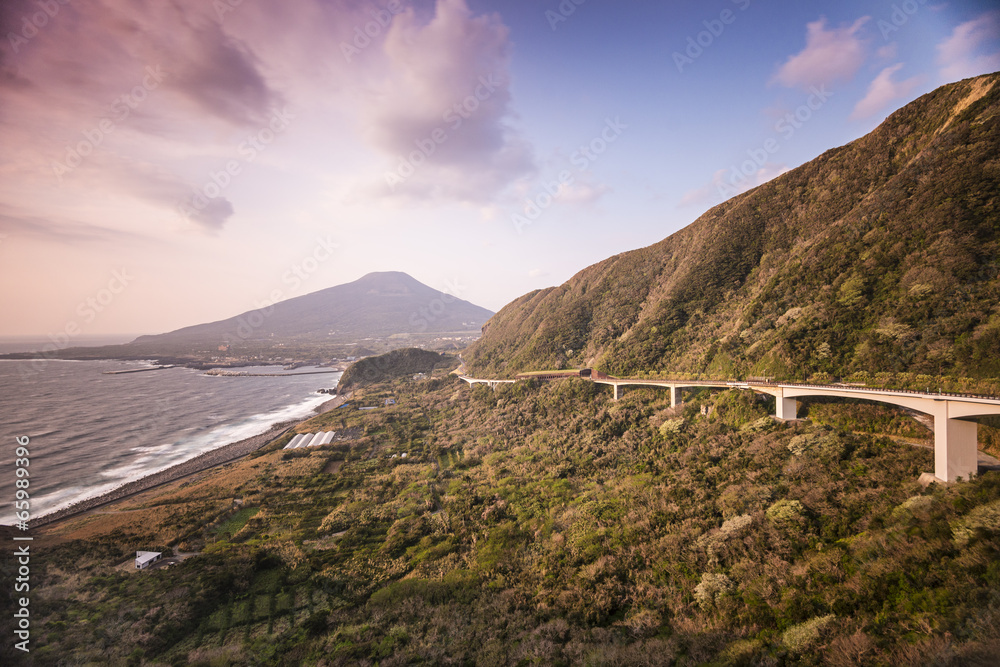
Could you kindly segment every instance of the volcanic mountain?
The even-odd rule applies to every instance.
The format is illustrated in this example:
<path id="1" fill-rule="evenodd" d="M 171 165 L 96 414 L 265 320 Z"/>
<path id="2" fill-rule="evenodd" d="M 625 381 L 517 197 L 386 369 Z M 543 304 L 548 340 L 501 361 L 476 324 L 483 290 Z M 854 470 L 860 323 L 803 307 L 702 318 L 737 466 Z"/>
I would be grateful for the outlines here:
<path id="1" fill-rule="evenodd" d="M 187 327 L 168 333 L 138 337 L 132 344 L 162 346 L 222 343 L 264 339 L 273 340 L 360 339 L 410 333 L 478 332 L 485 321 L 492 315 L 491 311 L 432 288 L 401 272 L 372 272 L 355 281 L 286 300 L 265 308 L 248 312 L 220 321 Z"/>

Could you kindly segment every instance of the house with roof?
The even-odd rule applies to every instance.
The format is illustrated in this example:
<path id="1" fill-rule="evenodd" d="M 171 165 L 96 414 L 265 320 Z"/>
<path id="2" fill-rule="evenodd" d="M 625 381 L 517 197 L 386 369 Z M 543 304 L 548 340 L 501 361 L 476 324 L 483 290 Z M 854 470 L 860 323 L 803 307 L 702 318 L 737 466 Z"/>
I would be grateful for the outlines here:
<path id="1" fill-rule="evenodd" d="M 160 552 L 136 551 L 135 564 L 136 569 L 145 569 L 162 558 L 162 553 Z"/>

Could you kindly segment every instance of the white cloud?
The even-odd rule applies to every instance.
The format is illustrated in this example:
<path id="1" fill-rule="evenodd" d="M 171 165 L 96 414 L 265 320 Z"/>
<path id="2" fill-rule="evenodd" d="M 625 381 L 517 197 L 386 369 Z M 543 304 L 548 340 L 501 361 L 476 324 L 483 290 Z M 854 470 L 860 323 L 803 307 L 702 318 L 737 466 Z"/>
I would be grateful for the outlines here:
<path id="1" fill-rule="evenodd" d="M 1000 70 L 1000 11 L 990 11 L 957 26 L 949 37 L 937 46 L 938 58 L 942 77 L 949 81 L 954 81 Z"/>
<path id="2" fill-rule="evenodd" d="M 564 183 L 559 184 L 558 192 L 556 196 L 556 200 L 563 203 L 588 204 L 596 201 L 606 194 L 611 191 L 610 187 L 604 184 L 600 184 L 594 185 L 586 183 Z"/>
<path id="3" fill-rule="evenodd" d="M 850 116 L 850 120 L 857 120 L 871 117 L 884 109 L 895 100 L 908 97 L 920 82 L 921 77 L 915 76 L 905 80 L 897 82 L 892 79 L 893 75 L 903 67 L 903 63 L 898 63 L 882 70 L 871 83 L 864 98 L 857 103 Z"/>
<path id="4" fill-rule="evenodd" d="M 368 142 L 391 160 L 381 192 L 419 199 L 452 199 L 481 203 L 490 201 L 512 182 L 534 169 L 530 146 L 510 128 L 511 108 L 508 30 L 497 15 L 474 16 L 463 0 L 438 0 L 435 17 L 427 24 L 421 24 L 412 8 L 396 18 L 387 34 L 383 47 L 390 73 L 369 99 L 365 132 Z"/>
<path id="5" fill-rule="evenodd" d="M 782 65 L 772 79 L 786 87 L 807 89 L 811 86 L 829 85 L 836 81 L 851 80 L 865 60 L 865 45 L 859 33 L 862 27 L 871 18 L 867 16 L 858 19 L 852 25 L 827 30 L 825 17 L 807 24 L 806 48 L 792 56 Z"/>

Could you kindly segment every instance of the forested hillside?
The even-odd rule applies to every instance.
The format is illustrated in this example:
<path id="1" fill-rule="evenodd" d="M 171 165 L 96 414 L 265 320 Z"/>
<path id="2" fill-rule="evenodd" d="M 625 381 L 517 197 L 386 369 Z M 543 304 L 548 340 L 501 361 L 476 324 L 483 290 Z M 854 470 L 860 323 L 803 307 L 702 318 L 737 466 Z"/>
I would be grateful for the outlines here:
<path id="1" fill-rule="evenodd" d="M 439 366 L 457 363 L 454 358 L 431 351 L 414 348 L 403 348 L 381 355 L 368 357 L 352 364 L 341 377 L 338 386 L 340 392 L 349 391 L 356 387 L 414 375 L 420 373 L 429 373 Z"/>
<path id="2" fill-rule="evenodd" d="M 767 416 L 774 407 L 742 391 L 689 395 L 686 407 L 671 410 L 667 392 L 637 388 L 615 403 L 609 391 L 582 379 L 474 388 L 452 378 L 365 387 L 354 396 L 359 405 L 382 405 L 392 395 L 397 405 L 368 411 L 337 409 L 297 428 L 355 433 L 355 438 L 322 448 L 281 451 L 290 434 L 251 458 L 46 531 L 32 545 L 32 665 L 88 664 L 295 665 L 519 664 L 656 665 L 742 664 L 851 665 L 993 665 L 1000 652 L 1000 479 L 994 471 L 968 483 L 922 489 L 915 477 L 932 466 L 932 451 L 907 442 L 929 442 L 929 431 L 887 406 L 805 404 L 807 422 L 782 424 Z M 137 572 L 130 564 L 137 548 L 200 554 L 166 569 Z"/>
<path id="3" fill-rule="evenodd" d="M 997 199 L 1000 188 L 1000 75 L 992 74 L 942 87 L 895 112 L 873 132 L 710 210 L 689 226 L 655 245 L 618 255 L 587 268 L 561 286 L 531 293 L 512 302 L 487 323 L 483 338 L 464 356 L 473 373 L 509 375 L 517 371 L 592 365 L 615 374 L 664 371 L 804 379 L 821 372 L 843 375 L 859 370 L 976 377 L 1000 377 L 1000 212 Z"/>

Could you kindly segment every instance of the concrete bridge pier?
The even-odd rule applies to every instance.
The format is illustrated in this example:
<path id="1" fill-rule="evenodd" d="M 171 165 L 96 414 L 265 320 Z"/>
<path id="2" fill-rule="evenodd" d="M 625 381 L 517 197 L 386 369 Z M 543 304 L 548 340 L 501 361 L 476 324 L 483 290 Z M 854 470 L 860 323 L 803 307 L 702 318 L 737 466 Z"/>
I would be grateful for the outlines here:
<path id="1" fill-rule="evenodd" d="M 670 392 L 671 408 L 675 408 L 683 403 L 682 396 L 682 390 L 680 386 L 669 386 Z"/>
<path id="2" fill-rule="evenodd" d="M 463 375 L 459 375 L 460 379 L 466 382 L 471 386 L 478 384 L 485 384 L 490 387 L 490 389 L 495 391 L 496 387 L 502 384 L 511 384 L 515 383 L 515 380 L 500 380 L 480 379 L 472 378 Z"/>
<path id="3" fill-rule="evenodd" d="M 786 398 L 780 394 L 775 396 L 776 402 L 776 418 L 783 420 L 795 420 L 797 412 L 797 401 L 793 398 Z"/>
<path id="4" fill-rule="evenodd" d="M 614 392 L 614 400 L 619 400 L 622 395 L 622 386 L 616 382 L 613 386 Z"/>
<path id="5" fill-rule="evenodd" d="M 780 419 L 795 419 L 795 397 L 820 396 L 866 399 L 919 411 L 934 418 L 934 470 L 933 477 L 942 482 L 951 483 L 959 479 L 968 480 L 978 475 L 978 424 L 973 420 L 983 416 L 1000 414 L 1000 402 L 990 398 L 936 395 L 890 390 L 882 391 L 841 387 L 784 386 L 773 389 L 761 389 L 776 396 L 776 416 Z"/>
<path id="6" fill-rule="evenodd" d="M 935 433 L 935 477 L 946 482 L 956 481 L 960 477 L 964 480 L 969 480 L 978 473 L 978 423 L 935 415 L 934 429 Z"/>

